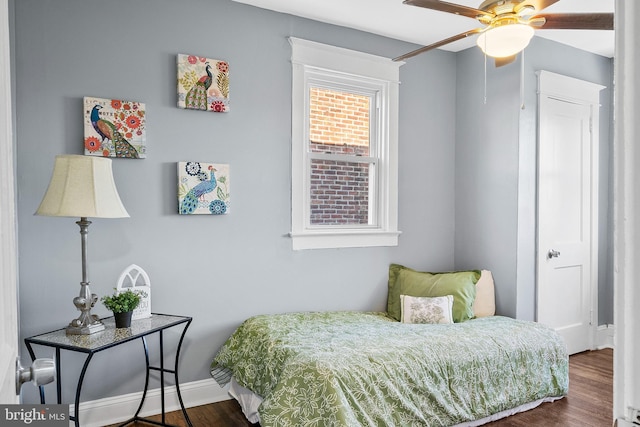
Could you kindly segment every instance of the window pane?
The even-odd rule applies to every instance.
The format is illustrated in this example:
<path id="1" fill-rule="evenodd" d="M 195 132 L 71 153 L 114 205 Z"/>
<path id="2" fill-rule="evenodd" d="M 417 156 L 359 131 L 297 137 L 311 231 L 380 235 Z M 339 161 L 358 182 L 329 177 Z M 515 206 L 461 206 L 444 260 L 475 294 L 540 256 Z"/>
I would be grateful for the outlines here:
<path id="1" fill-rule="evenodd" d="M 370 163 L 346 162 L 329 160 L 311 159 L 310 199 L 310 225 L 366 225 L 370 223 L 369 216 L 369 189 L 370 181 L 369 172 L 371 167 Z"/>
<path id="2" fill-rule="evenodd" d="M 315 152 L 369 156 L 370 126 L 370 97 L 345 91 L 333 90 L 316 87 L 310 87 L 309 135 L 310 141 L 310 151 Z"/>

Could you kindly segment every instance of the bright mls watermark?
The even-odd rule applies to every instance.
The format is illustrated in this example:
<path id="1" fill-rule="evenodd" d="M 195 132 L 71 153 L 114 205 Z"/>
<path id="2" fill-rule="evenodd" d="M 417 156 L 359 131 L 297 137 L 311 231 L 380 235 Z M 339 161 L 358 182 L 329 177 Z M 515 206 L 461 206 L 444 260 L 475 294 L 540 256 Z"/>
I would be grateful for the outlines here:
<path id="1" fill-rule="evenodd" d="M 0 405 L 0 427 L 28 426 L 41 427 L 68 427 L 69 423 L 69 404 L 51 405 L 43 405 L 16 404 L 14 405 Z"/>

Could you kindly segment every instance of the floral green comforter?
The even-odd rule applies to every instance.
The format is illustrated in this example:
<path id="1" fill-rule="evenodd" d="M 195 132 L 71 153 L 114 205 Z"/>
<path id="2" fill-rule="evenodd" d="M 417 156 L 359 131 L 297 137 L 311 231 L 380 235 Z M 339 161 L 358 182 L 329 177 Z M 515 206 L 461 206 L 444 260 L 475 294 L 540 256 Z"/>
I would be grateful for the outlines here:
<path id="1" fill-rule="evenodd" d="M 450 325 L 402 324 L 388 317 L 383 313 L 342 312 L 322 312 L 256 316 L 245 321 L 228 340 L 212 362 L 212 375 L 219 380 L 232 372 L 239 384 L 252 390 L 265 399 L 259 409 L 262 427 L 279 426 L 448 426 L 485 417 L 541 398 L 566 395 L 568 391 L 568 358 L 563 341 L 554 331 L 540 324 L 496 316 Z"/>

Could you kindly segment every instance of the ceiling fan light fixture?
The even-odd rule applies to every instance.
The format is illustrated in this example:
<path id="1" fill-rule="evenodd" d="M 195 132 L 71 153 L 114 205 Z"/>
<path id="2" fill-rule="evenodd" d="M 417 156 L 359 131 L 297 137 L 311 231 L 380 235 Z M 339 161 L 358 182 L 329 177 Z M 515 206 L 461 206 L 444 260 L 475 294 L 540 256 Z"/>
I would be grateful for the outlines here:
<path id="1" fill-rule="evenodd" d="M 480 34 L 477 40 L 477 44 L 486 55 L 496 58 L 501 58 L 515 55 L 524 49 L 529 43 L 534 34 L 534 29 L 528 25 L 524 24 L 511 24 L 493 27 Z"/>

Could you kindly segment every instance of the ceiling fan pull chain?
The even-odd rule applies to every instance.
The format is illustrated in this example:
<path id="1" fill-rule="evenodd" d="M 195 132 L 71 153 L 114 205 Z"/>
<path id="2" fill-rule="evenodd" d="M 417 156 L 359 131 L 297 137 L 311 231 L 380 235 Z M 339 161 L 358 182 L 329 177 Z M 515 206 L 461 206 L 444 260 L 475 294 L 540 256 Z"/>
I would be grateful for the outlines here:
<path id="1" fill-rule="evenodd" d="M 487 55 L 488 54 L 484 53 L 484 105 L 488 104 L 487 103 Z M 485 40 L 485 48 L 486 46 L 486 38 Z"/>
<path id="2" fill-rule="evenodd" d="M 523 49 L 521 53 L 521 66 L 520 87 L 520 96 L 521 110 L 525 109 L 524 91 L 525 81 L 525 50 L 527 49 Z"/>

